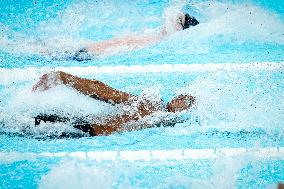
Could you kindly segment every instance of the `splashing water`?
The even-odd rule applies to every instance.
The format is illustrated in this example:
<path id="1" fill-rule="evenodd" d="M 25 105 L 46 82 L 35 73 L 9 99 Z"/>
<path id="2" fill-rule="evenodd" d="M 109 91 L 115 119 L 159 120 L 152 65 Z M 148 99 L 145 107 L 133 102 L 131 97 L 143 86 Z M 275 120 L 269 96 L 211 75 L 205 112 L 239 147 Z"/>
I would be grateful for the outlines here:
<path id="1" fill-rule="evenodd" d="M 210 149 L 243 147 L 248 148 L 274 147 L 279 154 L 283 146 L 284 92 L 283 62 L 284 58 L 284 40 L 283 3 L 278 1 L 277 8 L 264 6 L 265 2 L 205 1 L 165 1 L 161 2 L 149 1 L 124 1 L 119 3 L 112 1 L 76 1 L 38 3 L 23 2 L 23 6 L 11 5 L 0 5 L 1 14 L 0 19 L 0 131 L 1 150 L 0 159 L 7 159 L 5 153 L 21 154 L 22 152 L 45 153 L 59 153 L 98 150 L 162 150 L 199 148 Z M 252 153 L 233 158 L 222 156 L 212 160 L 202 159 L 178 161 L 141 161 L 131 163 L 122 161 L 97 162 L 67 158 L 42 158 L 23 161 L 13 158 L 0 168 L 1 180 L 5 181 L 6 187 L 15 185 L 30 186 L 28 182 L 34 182 L 32 186 L 42 188 L 61 188 L 65 182 L 69 187 L 83 186 L 87 188 L 93 186 L 104 188 L 168 188 L 204 188 L 256 188 L 273 187 L 284 179 L 283 170 L 283 159 L 261 159 Z M 35 128 L 33 117 L 41 113 L 63 112 L 67 115 L 100 115 L 113 114 L 117 111 L 116 107 L 94 100 L 66 87 L 59 86 L 43 93 L 34 93 L 30 91 L 39 76 L 53 69 L 66 71 L 82 77 L 103 81 L 115 88 L 137 95 L 143 94 L 168 101 L 178 94 L 190 93 L 197 98 L 197 104 L 192 110 L 181 115 L 191 119 L 174 127 L 161 127 L 103 137 L 90 138 L 67 124 L 54 124 L 44 123 Z M 171 33 L 173 17 L 181 12 L 187 12 L 197 18 L 200 24 L 187 30 L 173 33 L 161 42 L 140 50 L 97 57 L 90 61 L 82 62 L 64 60 L 53 60 L 50 54 L 57 56 L 84 47 L 86 43 L 122 36 L 157 33 L 164 27 Z M 64 133 L 71 133 L 82 138 L 57 139 Z M 15 170 L 20 172 L 22 176 L 15 178 Z M 26 4 L 26 10 L 21 9 Z"/>

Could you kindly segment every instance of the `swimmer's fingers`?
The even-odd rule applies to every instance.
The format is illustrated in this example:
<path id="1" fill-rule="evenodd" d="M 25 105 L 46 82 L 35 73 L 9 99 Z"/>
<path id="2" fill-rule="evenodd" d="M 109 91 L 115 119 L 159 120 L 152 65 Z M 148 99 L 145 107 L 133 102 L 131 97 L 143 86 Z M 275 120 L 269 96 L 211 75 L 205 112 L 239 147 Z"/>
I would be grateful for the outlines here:
<path id="1" fill-rule="evenodd" d="M 41 76 L 39 81 L 32 87 L 32 91 L 34 92 L 39 91 L 43 91 L 48 90 L 48 89 L 60 84 L 61 84 L 61 82 L 60 77 L 59 77 L 57 72 L 51 72 L 47 74 L 45 74 L 42 76 Z"/>
<path id="2" fill-rule="evenodd" d="M 38 91 L 42 91 L 45 87 L 46 89 L 46 81 L 48 76 L 46 75 L 48 74 L 43 74 L 45 75 L 41 76 L 39 81 L 32 87 L 32 91 L 34 92 Z"/>

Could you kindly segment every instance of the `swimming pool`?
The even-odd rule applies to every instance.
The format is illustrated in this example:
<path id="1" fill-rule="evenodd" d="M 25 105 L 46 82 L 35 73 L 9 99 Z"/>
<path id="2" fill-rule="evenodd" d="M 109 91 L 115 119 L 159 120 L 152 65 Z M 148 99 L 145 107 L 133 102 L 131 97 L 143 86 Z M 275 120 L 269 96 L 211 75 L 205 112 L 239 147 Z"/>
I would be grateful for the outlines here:
<path id="1" fill-rule="evenodd" d="M 184 2 L 162 1 L 95 1 L 36 1 L 32 2 L 18 1 L 1 3 L 0 76 L 0 122 L 1 126 L 0 179 L 0 188 L 170 188 L 276 188 L 276 184 L 284 180 L 284 145 L 283 134 L 284 106 L 283 102 L 284 80 L 283 74 L 284 40 L 284 3 L 275 1 L 227 1 L 191 1 L 185 4 L 184 8 L 199 19 L 201 24 L 187 31 L 177 32 L 162 42 L 148 48 L 117 55 L 98 57 L 91 61 L 82 62 L 59 60 L 37 54 L 43 44 L 56 52 L 78 46 L 82 40 L 101 40 L 131 32 L 151 32 L 161 25 L 164 11 Z M 58 87 L 45 93 L 35 94 L 31 92 L 31 87 L 40 75 L 51 70 L 63 70 L 87 78 L 93 78 L 106 82 L 116 88 L 135 94 L 143 93 L 160 96 L 167 101 L 180 92 L 189 92 L 198 98 L 198 106 L 188 113 L 189 121 L 178 124 L 174 127 L 154 128 L 108 136 L 65 138 L 59 137 L 63 132 L 76 133 L 70 126 L 61 124 L 44 124 L 40 127 L 34 127 L 32 117 L 38 113 L 56 109 L 75 114 L 86 114 L 107 111 L 109 107 L 94 101 L 65 87 Z"/>

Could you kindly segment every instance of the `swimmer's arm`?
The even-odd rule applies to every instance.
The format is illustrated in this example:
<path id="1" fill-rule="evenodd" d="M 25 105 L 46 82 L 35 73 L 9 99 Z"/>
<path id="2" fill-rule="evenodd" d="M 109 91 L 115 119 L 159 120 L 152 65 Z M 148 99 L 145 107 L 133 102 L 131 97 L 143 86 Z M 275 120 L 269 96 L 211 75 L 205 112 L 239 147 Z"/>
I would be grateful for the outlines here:
<path id="1" fill-rule="evenodd" d="M 136 121 L 155 112 L 156 110 L 154 106 L 150 103 L 146 102 L 141 104 L 138 108 L 138 110 L 135 114 L 131 115 L 124 115 L 116 117 L 111 119 L 111 118 L 104 123 L 102 124 L 93 124 L 92 127 L 95 134 L 96 135 L 109 135 L 115 132 L 119 132 L 128 131 L 138 130 L 151 127 L 152 125 L 145 123 L 143 125 L 139 124 L 138 125 L 133 124 L 130 126 L 126 126 L 126 124 L 132 121 Z"/>
<path id="2" fill-rule="evenodd" d="M 161 35 L 150 35 L 148 36 L 134 36 L 122 38 L 115 38 L 99 42 L 93 43 L 91 43 L 86 47 L 87 51 L 88 51 L 95 54 L 101 54 L 105 53 L 108 49 L 120 47 L 127 47 L 131 48 L 128 50 L 139 49 L 145 47 L 152 44 L 157 43 L 163 39 L 163 36 Z"/>
<path id="3" fill-rule="evenodd" d="M 129 100 L 133 95 L 117 90 L 109 86 L 102 82 L 97 80 L 93 80 L 82 78 L 63 72 L 59 72 L 60 76 L 61 79 L 64 85 L 69 86 L 77 90 L 82 93 L 91 97 L 97 99 L 110 103 L 114 103 L 117 104 L 129 101 Z"/>
<path id="4" fill-rule="evenodd" d="M 114 134 L 112 133 L 119 132 L 130 131 L 143 129 L 144 128 L 148 128 L 152 126 L 150 125 L 145 123 L 144 125 L 128 126 L 126 126 L 126 124 L 132 121 L 136 121 L 143 117 L 138 117 L 135 115 L 132 116 L 128 115 L 122 115 L 124 116 L 117 117 L 113 119 L 107 121 L 106 123 L 102 124 L 92 124 L 93 131 L 95 136 L 107 135 Z"/>
<path id="5" fill-rule="evenodd" d="M 42 76 L 38 82 L 34 85 L 32 90 L 35 91 L 41 91 L 48 90 L 48 89 L 60 84 L 63 84 L 69 87 L 71 87 L 77 90 L 82 93 L 91 97 L 97 99 L 110 103 L 115 104 L 127 102 L 131 97 L 135 96 L 115 89 L 109 86 L 102 82 L 96 80 L 92 80 L 78 77 L 61 71 L 56 71 L 58 72 L 51 72 Z"/>
<path id="6" fill-rule="evenodd" d="M 122 126 L 131 121 L 138 120 L 136 116 L 124 115 L 108 120 L 107 121 L 107 122 L 103 124 L 93 124 L 92 127 L 94 132 L 96 136 L 105 135 L 109 135 L 115 132 L 120 132 L 128 130 Z"/>

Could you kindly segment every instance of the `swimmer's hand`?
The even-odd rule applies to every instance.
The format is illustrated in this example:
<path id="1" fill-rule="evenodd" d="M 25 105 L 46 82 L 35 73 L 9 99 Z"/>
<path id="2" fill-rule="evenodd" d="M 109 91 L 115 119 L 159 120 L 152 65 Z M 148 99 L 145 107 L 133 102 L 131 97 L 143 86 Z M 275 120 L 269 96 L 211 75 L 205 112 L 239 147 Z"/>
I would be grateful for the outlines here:
<path id="1" fill-rule="evenodd" d="M 56 71 L 58 72 L 52 72 L 45 74 L 41 76 L 39 81 L 32 87 L 32 91 L 35 92 L 40 91 L 44 91 L 61 84 L 63 83 L 60 76 L 60 72 Z"/>

